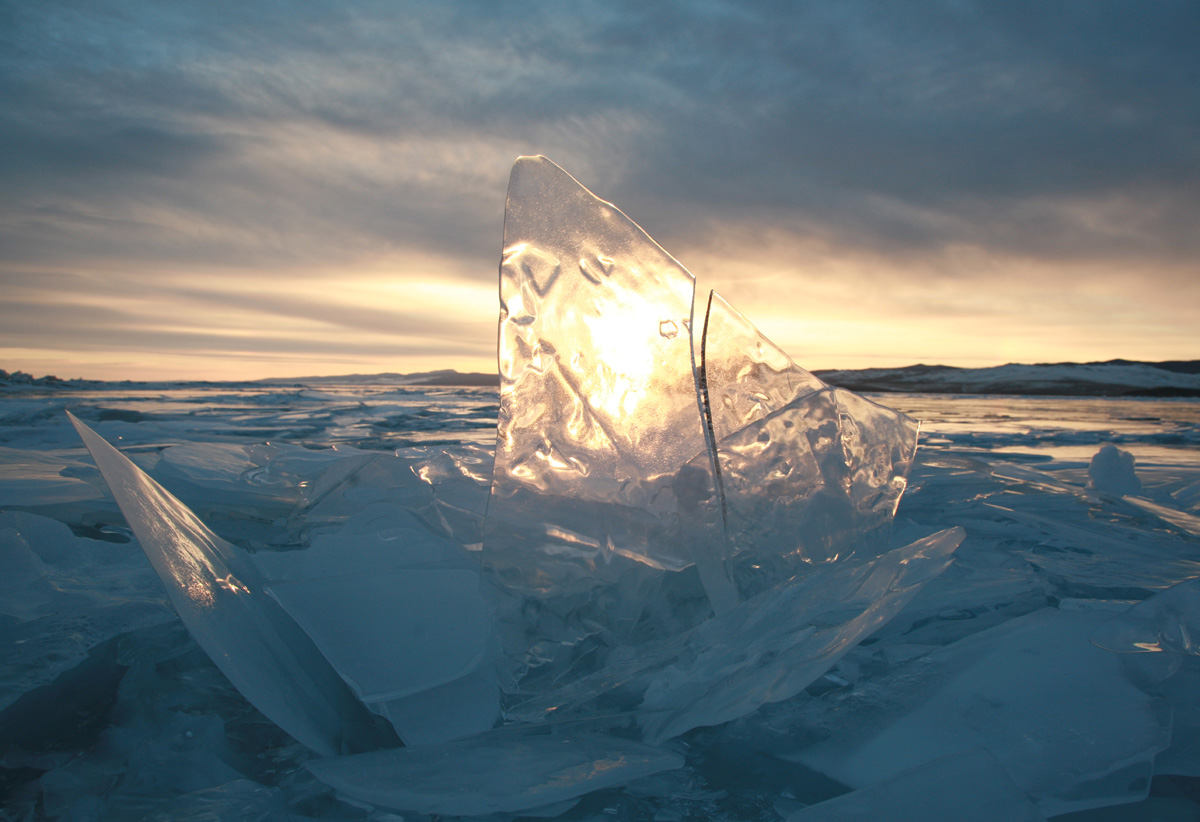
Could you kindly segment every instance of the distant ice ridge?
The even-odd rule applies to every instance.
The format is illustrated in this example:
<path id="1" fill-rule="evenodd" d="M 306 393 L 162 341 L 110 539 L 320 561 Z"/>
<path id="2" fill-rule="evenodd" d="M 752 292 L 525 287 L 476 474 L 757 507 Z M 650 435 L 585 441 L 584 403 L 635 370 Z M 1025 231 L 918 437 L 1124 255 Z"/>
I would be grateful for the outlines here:
<path id="1" fill-rule="evenodd" d="M 500 275 L 500 408 L 495 459 L 481 532 L 461 516 L 477 498 L 471 470 L 431 460 L 414 470 L 431 495 L 421 517 L 372 494 L 373 456 L 342 460 L 309 489 L 308 515 L 318 524 L 352 493 L 373 503 L 371 513 L 313 533 L 308 549 L 252 559 L 208 530 L 193 513 L 79 421 L 72 419 L 192 634 L 244 695 L 279 725 L 324 757 L 310 770 L 346 795 L 388 809 L 459 814 L 524 811 L 681 765 L 668 740 L 696 727 L 721 723 L 797 694 L 892 617 L 949 564 L 964 532 L 954 527 L 893 548 L 888 536 L 916 449 L 916 421 L 821 381 L 795 364 L 717 294 L 710 295 L 701 331 L 695 327 L 693 277 L 634 223 L 543 157 L 523 157 L 513 166 Z"/>

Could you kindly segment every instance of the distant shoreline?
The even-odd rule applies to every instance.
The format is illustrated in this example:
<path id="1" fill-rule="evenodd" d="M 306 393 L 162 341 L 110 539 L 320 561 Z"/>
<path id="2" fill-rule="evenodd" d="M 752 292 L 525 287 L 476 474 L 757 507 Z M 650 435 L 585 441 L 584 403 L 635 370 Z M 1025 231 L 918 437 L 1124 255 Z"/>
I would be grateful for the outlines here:
<path id="1" fill-rule="evenodd" d="M 969 368 L 921 364 L 897 368 L 817 370 L 813 373 L 832 386 L 873 393 L 995 394 L 999 395 L 1192 398 L 1200 397 L 1200 360 L 1153 362 L 1113 360 L 1104 362 L 1072 363 L 1010 364 L 986 368 Z M 247 380 L 113 381 L 35 377 L 20 371 L 10 373 L 0 368 L 0 388 L 72 390 L 121 386 L 133 387 L 194 386 L 224 387 L 247 386 L 308 387 L 358 385 L 430 387 L 499 387 L 498 375 L 449 369 L 409 374 L 391 373 Z"/>

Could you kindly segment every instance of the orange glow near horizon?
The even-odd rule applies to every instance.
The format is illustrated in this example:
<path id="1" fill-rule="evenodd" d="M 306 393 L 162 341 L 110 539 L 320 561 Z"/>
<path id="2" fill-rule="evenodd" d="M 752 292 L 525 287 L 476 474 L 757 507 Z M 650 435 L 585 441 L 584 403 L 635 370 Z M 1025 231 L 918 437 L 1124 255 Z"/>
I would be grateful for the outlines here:
<path id="1" fill-rule="evenodd" d="M 1104 261 L 1064 263 L 1026 258 L 1000 258 L 963 247 L 906 259 L 829 246 L 782 233 L 765 234 L 731 229 L 673 250 L 697 278 L 700 301 L 714 287 L 799 364 L 807 369 L 897 367 L 919 363 L 982 367 L 1014 362 L 1193 359 L 1197 352 L 1192 320 L 1200 289 L 1180 266 L 1178 290 L 1141 294 L 1139 303 L 1130 299 L 1132 274 L 1128 263 Z M 115 270 L 89 275 L 95 288 L 66 297 L 28 287 L 15 298 L 77 320 L 83 344 L 34 332 L 0 349 L 0 367 L 38 375 L 109 380 L 233 380 L 455 369 L 462 372 L 495 372 L 498 304 L 493 264 L 400 251 L 333 270 L 300 270 L 286 275 L 251 270 L 175 271 L 154 277 L 160 287 L 138 287 L 135 275 Z"/>

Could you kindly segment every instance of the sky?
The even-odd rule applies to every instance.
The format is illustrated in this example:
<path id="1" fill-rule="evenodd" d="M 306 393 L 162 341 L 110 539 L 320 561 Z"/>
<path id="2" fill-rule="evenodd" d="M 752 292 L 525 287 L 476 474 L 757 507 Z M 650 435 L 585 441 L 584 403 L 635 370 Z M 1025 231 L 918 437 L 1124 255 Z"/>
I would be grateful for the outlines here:
<path id="1" fill-rule="evenodd" d="M 255 2 L 251 0 L 0 0 L 0 369 L 101 379 L 225 379 L 428 370 L 495 371 L 498 274 L 507 174 L 519 154 L 545 154 L 636 222 L 695 275 L 700 294 L 716 289 L 800 364 L 811 369 L 1200 357 L 1200 5 L 1195 2 L 968 0 L 911 3 L 688 0 L 684 2 Z"/>

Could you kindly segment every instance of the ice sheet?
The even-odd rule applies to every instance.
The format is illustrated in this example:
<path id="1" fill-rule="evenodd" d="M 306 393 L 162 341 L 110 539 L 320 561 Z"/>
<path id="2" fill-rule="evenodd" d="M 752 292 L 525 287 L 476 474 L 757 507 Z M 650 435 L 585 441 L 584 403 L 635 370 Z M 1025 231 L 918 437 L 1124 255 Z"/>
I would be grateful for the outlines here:
<path id="1" fill-rule="evenodd" d="M 886 402 L 923 419 L 922 445 L 898 514 L 895 540 L 903 542 L 957 523 L 969 532 L 949 569 L 926 584 L 899 614 L 799 695 L 719 726 L 684 735 L 686 766 L 586 800 L 562 819 L 583 822 L 611 808 L 613 818 L 702 818 L 732 822 L 827 799 L 831 782 L 774 755 L 806 747 L 856 726 L 850 704 L 904 694 L 903 684 L 928 655 L 1067 596 L 1079 604 L 1107 597 L 1138 600 L 1196 574 L 1196 537 L 1113 497 L 1086 492 L 1088 462 L 1104 441 L 1134 453 L 1144 491 L 1156 504 L 1195 514 L 1195 489 L 1200 486 L 1200 405 L 1188 401 L 896 395 Z M 141 818 L 188 790 L 209 791 L 229 782 L 229 767 L 256 784 L 278 786 L 292 815 L 352 818 L 367 811 L 344 803 L 301 768 L 311 754 L 245 703 L 172 615 L 160 582 L 119 516 L 96 471 L 65 416 L 30 412 L 26 422 L 0 427 L 1 456 L 16 483 L 28 467 L 34 479 L 20 497 L 0 495 L 7 516 L 43 515 L 29 544 L 60 593 L 54 613 L 7 625 L 2 665 L 15 676 L 0 684 L 5 696 L 27 696 L 37 720 L 79 714 L 46 683 L 61 671 L 93 683 L 100 704 L 107 694 L 86 653 L 98 642 L 121 635 L 119 665 L 128 666 L 114 706 L 91 714 L 99 739 L 75 728 L 34 750 L 7 752 L 6 812 L 35 818 L 41 807 L 62 814 Z M 291 442 L 271 442 L 279 451 L 243 478 L 214 470 L 208 479 L 230 491 L 200 499 L 207 525 L 258 549 L 250 557 L 302 556 L 326 534 L 352 540 L 376 534 L 408 545 L 408 532 L 451 538 L 436 512 L 465 534 L 483 518 L 491 451 L 469 444 L 388 449 L 399 430 L 374 427 L 375 409 L 403 402 L 420 411 L 431 436 L 461 442 L 457 421 L 474 408 L 497 404 L 494 390 L 428 393 L 391 386 L 321 388 L 330 399 L 297 399 L 298 392 L 247 385 L 233 391 L 169 385 L 137 400 L 142 422 L 97 421 L 96 428 L 145 465 L 184 441 L 256 443 L 266 430 L 304 432 Z M 1180 671 L 1159 684 L 1173 712 L 1170 747 L 1155 756 L 1151 801 L 1107 807 L 1111 819 L 1142 820 L 1169 800 L 1196 814 L 1196 806 L 1177 794 L 1198 775 L 1200 685 L 1189 655 L 1121 654 L 1122 660 L 1178 660 Z M 256 486 L 300 500 L 325 469 L 365 454 L 384 458 L 334 490 L 313 513 L 279 518 L 274 503 L 255 512 Z M 71 392 L 69 403 L 96 420 L 95 408 L 123 408 L 135 389 L 116 384 L 91 392 Z M 37 494 L 42 482 L 76 482 L 86 498 L 60 504 Z M 460 713 L 435 707 L 424 714 L 438 725 L 456 723 Z M 451 507 L 438 506 L 444 483 L 462 483 Z M 62 392 L 25 403 L 61 409 Z M 1035 695 L 1054 682 L 1037 676 L 1022 687 Z M 121 613 L 149 618 L 120 628 Z M 204 722 L 172 723 L 180 716 L 204 717 Z M 607 707 L 622 708 L 619 687 Z M 0 737 L 12 730 L 0 715 Z M 838 711 L 810 713 L 814 704 Z M 28 458 L 44 454 L 45 468 Z"/>
<path id="2" fill-rule="evenodd" d="M 546 158 L 519 158 L 509 188 L 501 271 L 500 370 L 502 379 L 496 460 L 484 536 L 484 559 L 509 670 L 502 687 L 511 695 L 509 716 L 579 705 L 621 682 L 626 687 L 664 660 L 686 656 L 671 644 L 694 630 L 746 619 L 742 604 L 769 590 L 786 600 L 796 581 L 823 564 L 856 563 L 821 576 L 832 588 L 871 575 L 866 563 L 886 552 L 889 529 L 915 451 L 917 424 L 906 416 L 825 384 L 796 365 L 719 296 L 711 294 L 701 344 L 703 384 L 695 382 L 691 313 L 694 285 L 690 275 L 619 211 L 594 196 Z M 653 739 L 735 716 L 770 698 L 750 665 L 725 661 L 681 676 L 692 690 L 744 689 L 740 697 L 726 692 L 669 720 L 667 705 L 681 700 L 659 694 L 643 705 L 643 732 Z M 813 644 L 792 685 L 775 688 L 777 700 L 819 675 L 822 660 L 861 637 L 874 606 L 859 600 Z M 723 633 L 689 648 L 701 656 L 733 639 Z M 772 656 L 786 649 L 780 633 L 769 632 L 761 653 Z M 807 629 L 802 616 L 780 614 L 783 634 Z"/>
<path id="3" fill-rule="evenodd" d="M 387 736 L 299 627 L 263 591 L 259 575 L 237 548 L 213 534 L 193 513 L 78 419 L 70 417 L 168 592 L 168 597 L 193 636 L 247 699 L 300 741 L 322 754 L 369 750 L 387 743 Z"/>
<path id="4" fill-rule="evenodd" d="M 994 755 L 1021 791 L 1031 797 L 1046 816 L 1138 800 L 1147 796 L 1154 756 L 1169 745 L 1171 712 L 1167 700 L 1147 694 L 1127 678 L 1120 657 L 1095 647 L 1086 638 L 1110 613 L 1105 611 L 1043 609 L 971 636 L 907 665 L 863 692 L 828 701 L 826 718 L 837 730 L 830 738 L 795 753 L 795 760 L 855 787 L 887 779 L 918 764 L 980 746 Z"/>

